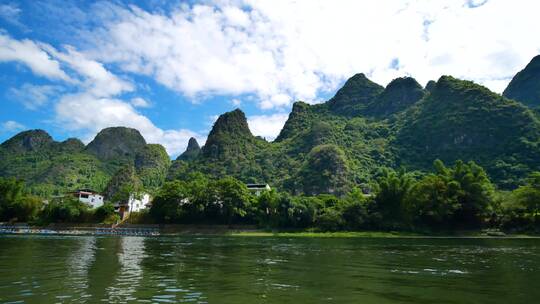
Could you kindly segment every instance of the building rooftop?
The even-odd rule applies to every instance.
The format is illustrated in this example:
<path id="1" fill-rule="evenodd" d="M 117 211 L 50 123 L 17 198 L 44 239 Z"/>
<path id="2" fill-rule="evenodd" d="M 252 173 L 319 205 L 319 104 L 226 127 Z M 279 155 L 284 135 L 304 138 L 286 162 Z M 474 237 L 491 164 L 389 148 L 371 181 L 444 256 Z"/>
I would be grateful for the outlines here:
<path id="1" fill-rule="evenodd" d="M 247 188 L 252 189 L 254 189 L 261 188 L 261 189 L 269 187 L 269 185 L 267 184 L 246 184 Z"/>
<path id="2" fill-rule="evenodd" d="M 84 189 L 79 189 L 69 192 L 70 193 L 76 193 L 93 194 L 100 194 L 100 193 L 94 190 L 87 188 L 82 188 Z"/>

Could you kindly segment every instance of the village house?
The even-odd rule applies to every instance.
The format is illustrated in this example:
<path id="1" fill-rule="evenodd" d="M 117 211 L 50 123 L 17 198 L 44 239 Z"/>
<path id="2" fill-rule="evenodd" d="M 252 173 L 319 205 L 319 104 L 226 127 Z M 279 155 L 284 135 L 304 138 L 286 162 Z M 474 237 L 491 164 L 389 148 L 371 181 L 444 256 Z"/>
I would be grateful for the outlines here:
<path id="1" fill-rule="evenodd" d="M 262 192 L 271 190 L 271 187 L 267 184 L 246 184 L 247 187 L 249 191 L 257 196 L 259 196 Z"/>
<path id="2" fill-rule="evenodd" d="M 97 208 L 103 206 L 104 202 L 104 197 L 100 194 L 97 192 L 90 189 L 80 189 L 76 190 L 67 194 L 76 197 L 79 201 L 88 205 L 92 208 Z"/>
<path id="3" fill-rule="evenodd" d="M 150 195 L 146 193 L 143 193 L 138 196 L 131 194 L 128 200 L 123 202 L 118 202 L 114 204 L 115 211 L 119 214 L 121 219 L 125 219 L 133 212 L 139 212 L 148 208 L 150 208 L 151 199 Z"/>

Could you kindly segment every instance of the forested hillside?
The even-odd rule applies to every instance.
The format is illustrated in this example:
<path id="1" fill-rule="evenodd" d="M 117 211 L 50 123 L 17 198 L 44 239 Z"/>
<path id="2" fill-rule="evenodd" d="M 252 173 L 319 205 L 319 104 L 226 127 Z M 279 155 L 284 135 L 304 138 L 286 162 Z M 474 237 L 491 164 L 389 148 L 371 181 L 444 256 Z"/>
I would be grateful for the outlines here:
<path id="1" fill-rule="evenodd" d="M 217 121 L 201 154 L 193 158 L 176 160 L 170 172 L 170 178 L 182 176 L 191 171 L 199 171 L 219 176 L 232 175 L 246 181 L 268 182 L 292 193 L 316 194 L 321 193 L 343 194 L 353 186 L 371 183 L 382 167 L 386 167 L 425 171 L 431 168 L 434 160 L 439 159 L 452 164 L 455 160 L 474 161 L 484 167 L 494 182 L 502 189 L 516 188 L 530 172 L 540 169 L 540 123 L 536 112 L 523 103 L 499 95 L 480 85 L 448 76 L 429 82 L 425 89 L 414 79 L 409 77 L 395 79 L 385 88 L 371 81 L 363 73 L 351 77 L 334 97 L 325 103 L 312 105 L 302 102 L 296 102 L 282 131 L 274 142 L 269 143 L 251 135 L 244 115 L 238 110 L 222 115 Z M 534 83 L 540 88 L 540 72 L 536 63 L 540 57 L 536 57 L 526 69 L 516 76 L 505 93 L 517 91 L 524 86 L 528 93 L 527 104 L 533 105 L 540 101 L 540 97 L 529 94 Z M 525 76 L 526 84 L 519 85 Z"/>
<path id="2" fill-rule="evenodd" d="M 200 147 L 195 139 L 190 140 L 186 151 L 171 163 L 163 147 L 147 143 L 137 130 L 119 127 L 102 130 L 87 147 L 76 138 L 57 143 L 43 130 L 34 130 L 22 132 L 0 145 L 0 176 L 24 179 L 35 194 L 50 195 L 80 187 L 88 187 L 109 192 L 114 184 L 111 177 L 129 172 L 130 180 L 137 179 L 146 189 L 157 189 L 165 180 L 184 179 L 197 171 L 216 177 L 233 176 L 244 182 L 266 182 L 288 193 L 312 195 L 323 193 L 343 195 L 356 186 L 369 187 L 385 168 L 405 168 L 409 170 L 427 171 L 437 158 L 449 164 L 458 160 L 473 161 L 482 166 L 496 186 L 502 189 L 512 189 L 523 183 L 527 175 L 540 169 L 540 120 L 534 107 L 540 104 L 540 57 L 535 57 L 525 69 L 516 75 L 502 96 L 480 85 L 448 76 L 429 82 L 425 88 L 411 77 L 397 78 L 384 87 L 371 81 L 363 74 L 356 74 L 327 102 L 314 105 L 299 101 L 295 103 L 285 125 L 273 143 L 251 134 L 245 114 L 239 109 L 221 115 L 215 123 L 204 146 Z"/>
<path id="3" fill-rule="evenodd" d="M 32 130 L 22 132 L 0 145 L 0 177 L 13 177 L 24 180 L 33 194 L 44 196 L 56 195 L 79 188 L 90 188 L 103 191 L 113 175 L 124 166 L 134 166 L 138 174 L 146 187 L 151 189 L 160 186 L 164 180 L 171 161 L 161 145 L 148 144 L 137 130 L 121 127 L 103 129 L 86 147 L 79 139 L 69 139 L 63 142 L 56 142 L 44 130 Z"/>

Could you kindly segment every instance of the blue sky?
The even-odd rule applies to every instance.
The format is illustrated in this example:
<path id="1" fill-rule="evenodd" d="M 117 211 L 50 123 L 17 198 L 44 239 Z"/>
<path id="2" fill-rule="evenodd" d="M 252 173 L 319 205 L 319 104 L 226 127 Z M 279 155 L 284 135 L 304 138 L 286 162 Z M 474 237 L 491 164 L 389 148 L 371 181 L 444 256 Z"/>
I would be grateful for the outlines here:
<path id="1" fill-rule="evenodd" d="M 287 117 L 293 102 L 297 100 L 316 103 L 329 99 L 348 77 L 361 71 L 383 86 L 396 77 L 413 76 L 422 84 L 446 74 L 478 82 L 500 93 L 515 73 L 540 51 L 540 41 L 529 34 L 540 26 L 538 1 L 483 0 L 339 1 L 160 1 L 20 1 L 0 0 L 0 142 L 25 129 L 39 128 L 47 130 L 57 141 L 76 136 L 87 142 L 103 127 L 122 125 L 139 129 L 148 142 L 163 144 L 172 157 L 182 152 L 192 135 L 203 142 L 218 114 L 240 107 L 246 114 L 252 132 L 271 140 L 276 136 Z"/>

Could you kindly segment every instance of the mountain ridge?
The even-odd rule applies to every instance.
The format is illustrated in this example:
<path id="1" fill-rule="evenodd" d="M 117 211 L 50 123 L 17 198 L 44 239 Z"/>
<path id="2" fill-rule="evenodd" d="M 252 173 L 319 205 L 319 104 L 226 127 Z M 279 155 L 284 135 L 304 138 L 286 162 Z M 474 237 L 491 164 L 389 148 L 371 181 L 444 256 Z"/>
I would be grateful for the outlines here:
<path id="1" fill-rule="evenodd" d="M 95 139 L 86 146 L 75 138 L 56 143 L 44 130 L 23 131 L 0 145 L 0 176 L 12 176 L 27 179 L 38 193 L 54 193 L 77 186 L 87 185 L 103 190 L 113 176 L 126 166 L 131 166 L 145 188 L 157 189 L 165 179 L 183 178 L 193 172 L 200 172 L 218 177 L 230 175 L 247 182 L 267 182 L 278 188 L 294 193 L 316 194 L 321 193 L 343 194 L 355 185 L 369 184 L 383 167 L 423 170 L 429 169 L 436 158 L 450 163 L 459 159 L 472 160 L 482 165 L 500 188 L 510 189 L 520 184 L 529 172 L 540 170 L 540 122 L 538 112 L 526 104 L 492 92 L 482 85 L 448 76 L 442 76 L 436 81 L 429 81 L 424 89 L 413 77 L 395 78 L 385 88 L 368 79 L 365 74 L 359 73 L 350 78 L 328 102 L 312 105 L 299 101 L 294 103 L 288 118 L 275 141 L 269 142 L 251 133 L 245 113 L 239 109 L 224 113 L 215 121 L 204 146 L 200 147 L 195 138 L 190 138 L 186 151 L 172 162 L 162 146 L 148 144 L 137 130 L 123 127 L 107 128 L 98 133 Z M 533 70 L 534 77 L 540 77 L 540 71 Z"/>

